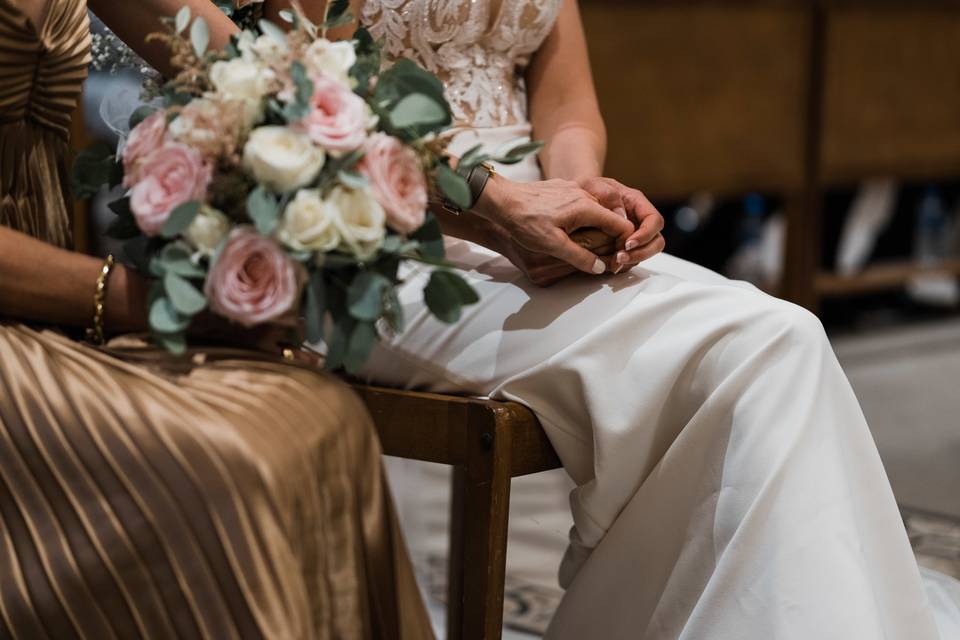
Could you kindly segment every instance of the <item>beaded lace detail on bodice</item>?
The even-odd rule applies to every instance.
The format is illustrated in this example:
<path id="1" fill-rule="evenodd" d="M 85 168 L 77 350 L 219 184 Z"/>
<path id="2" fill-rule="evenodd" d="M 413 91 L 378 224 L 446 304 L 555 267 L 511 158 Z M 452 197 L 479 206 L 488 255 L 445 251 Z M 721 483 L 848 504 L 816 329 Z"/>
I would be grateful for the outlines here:
<path id="1" fill-rule="evenodd" d="M 437 75 L 444 82 L 455 117 L 459 124 L 475 127 L 493 127 L 527 122 L 527 104 L 523 71 L 554 25 L 562 0 L 365 0 L 360 20 L 382 44 L 387 60 L 409 57 Z"/>

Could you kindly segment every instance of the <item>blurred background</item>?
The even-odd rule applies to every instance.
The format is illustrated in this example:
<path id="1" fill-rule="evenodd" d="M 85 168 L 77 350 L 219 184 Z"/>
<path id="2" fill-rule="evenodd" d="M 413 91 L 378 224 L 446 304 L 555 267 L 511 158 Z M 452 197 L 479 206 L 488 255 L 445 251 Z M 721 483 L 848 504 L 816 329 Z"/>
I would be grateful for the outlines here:
<path id="1" fill-rule="evenodd" d="M 609 175 L 645 191 L 666 217 L 667 251 L 762 288 L 816 311 L 822 319 L 868 417 L 921 562 L 960 577 L 960 175 L 960 0 L 581 0 L 601 104 L 610 134 Z M 135 100 L 141 78 L 134 70 L 123 74 L 93 73 L 85 95 L 86 136 L 107 137 L 110 108 L 102 99 L 128 90 Z M 507 620 L 515 629 L 540 632 L 559 594 L 508 584 Z M 98 250 L 99 231 L 113 215 L 96 205 L 79 213 L 78 241 L 91 250 Z"/>

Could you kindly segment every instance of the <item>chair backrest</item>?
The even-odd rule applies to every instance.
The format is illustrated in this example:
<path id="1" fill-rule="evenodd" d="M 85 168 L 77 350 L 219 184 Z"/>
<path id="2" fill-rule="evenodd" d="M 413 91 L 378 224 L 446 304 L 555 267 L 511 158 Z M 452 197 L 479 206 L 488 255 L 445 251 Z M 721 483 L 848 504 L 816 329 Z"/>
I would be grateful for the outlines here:
<path id="1" fill-rule="evenodd" d="M 656 3 L 640 1 L 596 0 L 581 3 L 601 105 L 611 135 L 607 173 L 656 196 L 680 196 L 699 190 L 733 192 L 757 189 L 799 189 L 803 183 L 805 114 L 809 41 L 809 13 L 793 5 L 767 6 L 763 3 Z"/>
<path id="2" fill-rule="evenodd" d="M 813 0 L 796 1 L 622 0 L 593 0 L 581 3 L 602 108 L 611 134 L 607 172 L 656 196 L 682 196 L 701 189 L 731 194 L 748 190 L 795 191 L 804 187 L 807 134 L 821 135 L 820 178 L 826 184 L 846 183 L 873 176 L 940 177 L 960 175 L 960 2 L 953 0 L 819 0 L 826 8 L 824 75 L 819 83 L 810 70 L 814 43 Z M 823 95 L 822 131 L 811 130 L 808 105 L 812 85 L 819 84 Z"/>

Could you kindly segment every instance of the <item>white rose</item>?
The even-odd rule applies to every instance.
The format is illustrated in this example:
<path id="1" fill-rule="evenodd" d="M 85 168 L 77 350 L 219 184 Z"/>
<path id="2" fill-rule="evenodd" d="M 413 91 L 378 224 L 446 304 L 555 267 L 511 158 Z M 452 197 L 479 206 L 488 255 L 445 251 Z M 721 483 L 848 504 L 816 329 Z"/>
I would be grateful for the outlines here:
<path id="1" fill-rule="evenodd" d="M 331 42 L 324 39 L 318 39 L 311 44 L 305 52 L 303 61 L 307 69 L 311 74 L 322 73 L 339 82 L 352 88 L 352 83 L 349 72 L 357 60 L 354 45 L 348 41 Z"/>
<path id="2" fill-rule="evenodd" d="M 341 215 L 336 206 L 321 199 L 319 191 L 312 189 L 302 189 L 285 208 L 277 236 L 278 240 L 287 247 L 296 251 L 314 251 L 327 252 L 336 248 L 340 243 L 341 238 L 336 222 Z"/>
<path id="3" fill-rule="evenodd" d="M 342 240 L 339 247 L 352 253 L 361 259 L 369 258 L 382 246 L 386 231 L 386 213 L 368 188 L 358 189 L 350 189 L 338 186 L 333 189 L 328 198 L 328 202 L 334 205 L 340 214 L 334 219 Z"/>
<path id="4" fill-rule="evenodd" d="M 184 232 L 184 237 L 200 255 L 211 256 L 229 232 L 231 228 L 230 218 L 218 210 L 204 205 Z"/>
<path id="5" fill-rule="evenodd" d="M 282 126 L 266 126 L 255 129 L 251 134 L 244 148 L 244 167 L 255 177 L 257 181 L 278 192 L 287 192 L 307 185 L 315 178 L 324 165 L 326 155 L 322 149 L 314 145 L 306 135 Z"/>
<path id="6" fill-rule="evenodd" d="M 236 100 L 242 102 L 245 106 L 246 125 L 251 126 L 262 119 L 264 114 L 263 104 L 265 95 L 269 92 L 273 76 L 273 72 L 243 58 L 235 58 L 228 61 L 219 61 L 213 64 L 210 70 L 210 79 L 219 95 L 228 100 Z"/>
<path id="7" fill-rule="evenodd" d="M 264 35 L 254 38 L 250 32 L 244 31 L 240 37 L 237 46 L 244 60 L 251 62 L 260 61 L 267 65 L 276 65 L 282 62 L 287 52 L 286 44 L 271 36 Z"/>
<path id="8" fill-rule="evenodd" d="M 186 105 L 177 118 L 169 124 L 168 131 L 175 140 L 192 146 L 203 147 L 215 142 L 220 133 L 210 126 L 221 122 L 222 118 L 220 112 L 221 106 L 209 99 L 201 98 L 192 101 Z"/>

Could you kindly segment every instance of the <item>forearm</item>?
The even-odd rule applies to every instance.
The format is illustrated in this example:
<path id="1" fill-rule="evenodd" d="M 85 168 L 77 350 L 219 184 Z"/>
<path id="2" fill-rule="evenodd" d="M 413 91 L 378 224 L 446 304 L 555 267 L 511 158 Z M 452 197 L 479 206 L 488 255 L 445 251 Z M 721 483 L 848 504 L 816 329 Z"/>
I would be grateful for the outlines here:
<path id="1" fill-rule="evenodd" d="M 95 286 L 102 263 L 100 259 L 59 249 L 8 228 L 0 227 L 0 317 L 68 326 L 89 327 L 94 314 L 93 303 Z M 104 323 L 108 332 L 136 331 L 146 328 L 146 287 L 140 276 L 118 265 L 111 274 L 108 284 Z"/>
<path id="2" fill-rule="evenodd" d="M 439 205 L 432 205 L 431 210 L 438 220 L 444 234 L 475 243 L 502 254 L 504 233 L 503 229 L 489 220 L 470 212 L 465 212 L 459 215 L 451 213 Z"/>
<path id="3" fill-rule="evenodd" d="M 173 17 L 182 6 L 189 6 L 193 16 L 202 16 L 210 28 L 210 49 L 221 49 L 229 43 L 230 36 L 238 30 L 235 24 L 209 0 L 140 0 L 121 2 L 114 0 L 88 0 L 88 4 L 93 11 L 117 36 L 131 47 L 151 65 L 165 75 L 169 75 L 174 71 L 170 66 L 170 51 L 160 42 L 145 42 L 148 35 L 161 31 L 160 17 L 166 16 Z"/>
<path id="4" fill-rule="evenodd" d="M 606 131 L 598 103 L 589 62 L 587 45 L 576 0 L 564 0 L 556 25 L 534 57 L 526 73 L 529 91 L 530 115 L 534 137 L 546 143 L 540 155 L 541 166 L 547 178 L 559 178 L 578 181 L 602 175 L 606 149 Z"/>
<path id="5" fill-rule="evenodd" d="M 549 127 L 535 128 L 536 136 L 546 142 L 540 154 L 540 161 L 543 172 L 547 179 L 565 179 L 579 182 L 586 179 L 603 175 L 604 161 L 606 150 L 606 135 L 602 125 L 579 122 L 573 114 L 567 123 Z"/>

